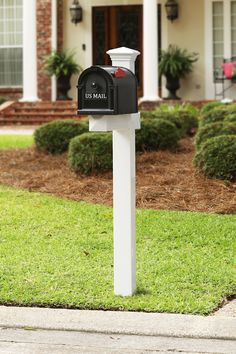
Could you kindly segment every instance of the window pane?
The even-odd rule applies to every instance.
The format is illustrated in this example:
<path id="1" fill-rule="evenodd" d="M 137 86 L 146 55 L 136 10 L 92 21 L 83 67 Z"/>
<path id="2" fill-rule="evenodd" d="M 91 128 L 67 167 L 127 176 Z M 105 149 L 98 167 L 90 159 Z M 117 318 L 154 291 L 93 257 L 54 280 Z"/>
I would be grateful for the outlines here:
<path id="1" fill-rule="evenodd" d="M 5 7 L 5 15 L 7 19 L 13 19 L 14 17 L 14 8 L 12 7 Z"/>
<path id="2" fill-rule="evenodd" d="M 213 27 L 216 28 L 223 28 L 223 16 L 217 15 L 218 16 L 213 16 Z"/>
<path id="3" fill-rule="evenodd" d="M 23 29 L 23 26 L 22 21 L 17 20 L 15 23 L 15 28 L 16 32 L 18 32 L 22 33 Z"/>
<path id="4" fill-rule="evenodd" d="M 231 13 L 236 14 L 236 1 L 231 1 Z"/>
<path id="5" fill-rule="evenodd" d="M 235 42 L 236 42 L 236 31 L 234 28 L 232 31 L 232 39 L 231 37 L 232 43 Z"/>
<path id="6" fill-rule="evenodd" d="M 22 83 L 22 48 L 0 48 L 0 86 L 7 86 L 11 85 L 15 86 L 23 84 Z"/>
<path id="7" fill-rule="evenodd" d="M 231 1 L 231 42 L 232 40 L 231 47 L 231 54 L 232 56 L 236 56 L 236 44 L 235 46 L 236 38 L 236 1 Z"/>
<path id="8" fill-rule="evenodd" d="M 235 42 L 233 43 L 232 44 L 232 56 L 236 57 L 236 42 Z"/>
<path id="9" fill-rule="evenodd" d="M 22 70 L 23 66 L 22 57 L 22 44 L 23 40 L 22 27 L 22 0 L 0 0 L 0 86 L 17 86 L 22 85 Z"/>
<path id="10" fill-rule="evenodd" d="M 213 50 L 214 48 L 214 56 L 222 57 L 223 56 L 224 46 L 223 48 L 223 43 L 214 43 Z"/>
<path id="11" fill-rule="evenodd" d="M 222 60 L 221 56 L 220 58 L 215 57 L 214 60 L 214 66 L 216 69 L 217 71 L 217 69 L 221 71 Z"/>
<path id="12" fill-rule="evenodd" d="M 15 10 L 15 17 L 18 19 L 22 19 L 23 14 L 22 9 L 22 7 L 16 7 Z"/>
<path id="13" fill-rule="evenodd" d="M 223 40 L 223 30 L 221 29 L 217 30 L 219 29 L 215 30 L 214 31 L 214 38 L 215 42 L 221 42 L 222 44 Z"/>
<path id="14" fill-rule="evenodd" d="M 14 2 L 16 1 L 12 0 L 5 0 L 5 2 L 6 6 L 13 7 L 14 6 Z"/>
<path id="15" fill-rule="evenodd" d="M 214 71 L 220 67 L 223 61 L 224 53 L 224 22 L 223 5 L 223 1 L 217 1 L 212 3 L 213 9 L 212 7 L 213 21 L 213 64 L 214 68 L 213 69 Z"/>
<path id="16" fill-rule="evenodd" d="M 222 15 L 223 3 L 223 1 L 217 1 L 213 2 L 213 15 Z"/>

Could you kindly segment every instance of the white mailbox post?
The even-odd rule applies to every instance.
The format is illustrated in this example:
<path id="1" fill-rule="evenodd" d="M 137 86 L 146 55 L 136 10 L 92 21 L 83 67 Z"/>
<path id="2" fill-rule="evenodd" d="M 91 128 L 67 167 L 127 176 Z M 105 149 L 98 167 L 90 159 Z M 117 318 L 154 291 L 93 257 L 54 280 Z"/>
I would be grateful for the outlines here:
<path id="1" fill-rule="evenodd" d="M 127 296 L 134 295 L 136 288 L 136 225 L 135 184 L 135 129 L 140 129 L 140 113 L 131 113 L 133 114 L 111 115 L 105 115 L 100 117 L 94 116 L 90 116 L 89 121 L 89 127 L 90 131 L 113 131 L 113 198 L 114 252 L 114 291 L 116 295 Z M 140 53 L 138 51 L 123 47 L 122 48 L 112 49 L 107 52 L 111 58 L 113 66 L 124 67 L 134 72 L 135 68 L 135 60 Z"/>

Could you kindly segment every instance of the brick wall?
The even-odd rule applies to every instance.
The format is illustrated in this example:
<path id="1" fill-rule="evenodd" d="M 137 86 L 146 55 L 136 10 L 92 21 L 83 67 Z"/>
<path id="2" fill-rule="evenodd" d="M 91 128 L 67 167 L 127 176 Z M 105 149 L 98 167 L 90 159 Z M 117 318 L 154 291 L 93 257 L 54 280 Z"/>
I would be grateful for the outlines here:
<path id="1" fill-rule="evenodd" d="M 63 48 L 63 0 L 58 0 L 57 3 L 57 42 L 58 50 L 62 50 Z"/>
<path id="2" fill-rule="evenodd" d="M 0 88 L 0 96 L 3 96 L 7 98 L 5 99 L 12 101 L 17 100 L 21 98 L 22 98 L 22 92 L 23 92 L 22 88 L 12 88 L 8 87 L 10 88 Z"/>
<path id="3" fill-rule="evenodd" d="M 51 100 L 51 78 L 48 78 L 43 71 L 43 56 L 51 52 L 51 36 L 52 32 L 51 25 L 51 0 L 37 0 L 37 48 L 38 64 L 37 62 L 38 70 L 38 97 L 43 100 Z M 58 50 L 61 50 L 63 47 L 63 0 L 57 0 L 57 42 Z"/>
<path id="4" fill-rule="evenodd" d="M 51 50 L 51 0 L 37 0 L 37 56 L 38 60 L 37 64 L 38 74 L 38 97 L 43 100 L 51 100 L 51 78 L 47 77 L 43 71 L 43 55 L 50 54 Z"/>

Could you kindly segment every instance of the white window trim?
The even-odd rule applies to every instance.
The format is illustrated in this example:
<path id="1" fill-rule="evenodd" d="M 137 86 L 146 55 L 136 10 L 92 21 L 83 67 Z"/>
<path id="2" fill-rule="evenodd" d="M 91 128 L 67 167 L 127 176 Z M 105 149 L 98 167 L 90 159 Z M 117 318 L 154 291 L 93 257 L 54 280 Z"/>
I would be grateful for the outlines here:
<path id="1" fill-rule="evenodd" d="M 9 48 L 23 48 L 23 45 L 0 45 L 0 48 L 4 48 L 2 49 Z"/>
<path id="2" fill-rule="evenodd" d="M 213 34 L 212 30 L 213 26 L 212 19 L 212 4 L 221 0 L 205 0 L 205 99 L 215 99 L 215 94 L 213 71 Z M 223 0 L 224 8 L 224 58 L 231 58 L 231 26 L 228 25 L 231 20 L 231 0 Z"/>

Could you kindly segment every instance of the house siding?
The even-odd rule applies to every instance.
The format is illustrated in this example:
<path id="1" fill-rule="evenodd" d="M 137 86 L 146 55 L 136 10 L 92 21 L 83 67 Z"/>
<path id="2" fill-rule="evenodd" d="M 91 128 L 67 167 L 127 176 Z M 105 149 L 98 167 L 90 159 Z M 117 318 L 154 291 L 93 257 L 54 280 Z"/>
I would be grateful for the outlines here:
<path id="1" fill-rule="evenodd" d="M 205 70 L 204 66 L 205 62 L 205 53 L 204 42 L 205 38 L 204 15 L 204 0 L 179 0 L 179 18 L 171 23 L 166 18 L 165 6 L 166 0 L 159 0 L 162 8 L 162 48 L 165 49 L 170 44 L 175 44 L 192 52 L 197 52 L 199 55 L 199 59 L 195 65 L 193 73 L 181 82 L 181 88 L 178 93 L 180 97 L 186 100 L 201 100 L 205 98 Z M 89 0 L 91 1 L 79 0 L 83 10 L 83 21 L 76 26 L 70 22 L 69 10 L 70 0 L 64 0 L 64 18 L 63 22 L 64 34 L 64 40 L 63 47 L 66 48 L 74 49 L 77 62 L 84 68 L 92 65 L 92 6 L 133 5 L 138 4 L 142 4 L 143 0 L 131 0 L 127 1 L 123 0 Z M 76 92 L 75 88 L 77 79 L 75 75 L 71 80 L 72 86 L 70 94 L 76 100 Z M 164 97 L 166 93 L 165 86 L 165 81 L 163 78 L 163 87 L 162 94 Z M 86 44 L 86 50 L 82 50 L 82 44 Z"/>
<path id="2" fill-rule="evenodd" d="M 194 71 L 185 79 L 181 83 L 181 88 L 179 92 L 180 97 L 182 97 L 186 100 L 201 100 L 205 98 L 205 50 L 204 46 L 205 36 L 204 4 L 204 0 L 179 0 L 179 19 L 172 23 L 168 20 L 167 29 L 168 44 L 175 44 L 182 48 L 186 48 L 189 52 L 197 52 L 199 55 L 199 59 L 194 65 Z"/>

